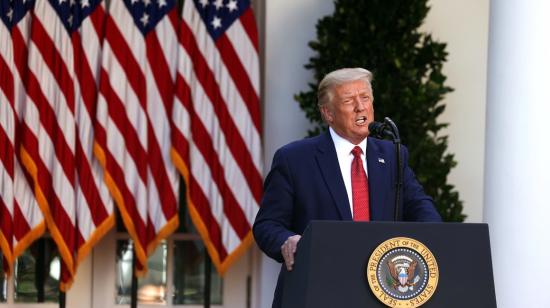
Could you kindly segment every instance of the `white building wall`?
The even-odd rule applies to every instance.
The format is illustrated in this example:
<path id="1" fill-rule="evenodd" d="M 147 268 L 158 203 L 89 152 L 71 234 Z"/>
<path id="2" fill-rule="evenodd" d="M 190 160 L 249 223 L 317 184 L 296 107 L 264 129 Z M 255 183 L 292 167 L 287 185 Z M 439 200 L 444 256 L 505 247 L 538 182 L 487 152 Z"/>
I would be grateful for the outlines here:
<path id="1" fill-rule="evenodd" d="M 264 124 L 264 166 L 266 175 L 270 168 L 273 155 L 278 148 L 291 141 L 304 137 L 310 125 L 298 104 L 293 98 L 294 94 L 307 89 L 307 84 L 313 80 L 312 73 L 303 67 L 313 54 L 306 43 L 316 38 L 315 24 L 319 18 L 332 13 L 333 9 L 333 1 L 325 0 L 279 0 L 265 2 L 265 60 Z M 254 256 L 254 268 L 253 279 L 259 282 L 253 291 L 253 306 L 258 308 L 271 307 L 272 300 L 280 265 L 256 250 Z"/>
<path id="2" fill-rule="evenodd" d="M 464 213 L 468 216 L 465 222 L 481 222 L 483 209 L 483 185 L 486 91 L 488 31 L 489 21 L 489 0 L 464 0 L 460 1 L 440 0 L 430 0 L 431 9 L 422 28 L 426 32 L 432 33 L 433 37 L 439 41 L 447 43 L 448 60 L 444 65 L 443 73 L 448 77 L 447 84 L 456 89 L 443 100 L 446 105 L 446 110 L 438 120 L 451 124 L 442 133 L 449 136 L 449 146 L 448 151 L 455 154 L 455 158 L 458 164 L 451 172 L 448 179 L 451 184 L 455 185 L 464 203 Z"/>

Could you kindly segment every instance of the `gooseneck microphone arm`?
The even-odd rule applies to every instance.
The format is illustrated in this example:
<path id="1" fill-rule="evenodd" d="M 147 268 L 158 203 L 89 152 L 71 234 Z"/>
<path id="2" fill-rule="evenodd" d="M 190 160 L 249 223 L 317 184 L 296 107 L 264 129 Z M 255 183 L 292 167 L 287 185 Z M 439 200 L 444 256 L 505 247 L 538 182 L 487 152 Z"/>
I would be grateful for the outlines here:
<path id="1" fill-rule="evenodd" d="M 401 147 L 401 143 L 399 131 L 397 127 L 393 121 L 389 117 L 385 117 L 384 122 L 389 125 L 394 135 L 393 143 L 395 144 L 397 163 L 398 163 L 397 174 L 397 178 L 395 190 L 395 197 L 394 216 L 394 220 L 398 221 L 400 217 L 400 206 L 401 192 L 403 184 L 403 165 Z"/>
<path id="2" fill-rule="evenodd" d="M 369 123 L 369 130 L 372 135 L 383 138 L 387 137 L 391 138 L 395 145 L 397 162 L 397 180 L 395 184 L 395 193 L 394 216 L 394 221 L 399 221 L 400 215 L 400 207 L 401 191 L 403 184 L 403 166 L 401 148 L 401 143 L 399 131 L 396 125 L 389 117 L 385 117 L 384 123 L 374 122 Z"/>

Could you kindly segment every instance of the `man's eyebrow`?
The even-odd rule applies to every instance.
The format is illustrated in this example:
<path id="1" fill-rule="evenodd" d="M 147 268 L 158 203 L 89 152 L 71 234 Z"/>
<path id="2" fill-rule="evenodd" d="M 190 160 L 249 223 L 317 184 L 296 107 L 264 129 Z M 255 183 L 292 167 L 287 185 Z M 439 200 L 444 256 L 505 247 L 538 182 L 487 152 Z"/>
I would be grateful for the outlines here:
<path id="1" fill-rule="evenodd" d="M 366 90 L 352 91 L 350 91 L 344 92 L 340 94 L 342 96 L 353 95 L 357 93 L 360 94 L 369 94 L 370 96 L 368 89 L 364 89 Z"/>

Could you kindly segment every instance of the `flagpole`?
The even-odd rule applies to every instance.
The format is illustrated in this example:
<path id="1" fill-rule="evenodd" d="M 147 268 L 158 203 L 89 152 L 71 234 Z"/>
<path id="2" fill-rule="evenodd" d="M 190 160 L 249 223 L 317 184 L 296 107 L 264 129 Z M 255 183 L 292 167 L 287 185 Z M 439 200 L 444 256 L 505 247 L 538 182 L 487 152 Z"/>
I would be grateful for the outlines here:
<path id="1" fill-rule="evenodd" d="M 59 290 L 59 307 L 61 308 L 65 308 L 66 306 L 66 292 L 61 290 L 61 287 Z M 62 260 L 60 260 L 61 265 L 60 268 L 60 281 L 62 281 L 63 273 L 68 270 Z M 45 280 L 44 281 L 45 283 Z"/>
<path id="2" fill-rule="evenodd" d="M 60 290 L 59 293 L 59 307 L 61 308 L 65 308 L 66 306 L 66 293 Z"/>
<path id="3" fill-rule="evenodd" d="M 211 260 L 208 254 L 206 252 L 205 255 L 205 278 L 204 299 L 204 308 L 210 308 L 211 304 L 211 277 L 212 265 Z"/>
<path id="4" fill-rule="evenodd" d="M 135 250 L 135 246 L 133 246 L 132 270 L 131 293 L 131 302 L 130 307 L 133 308 L 137 308 L 137 297 L 138 281 L 136 273 L 136 260 L 137 256 Z"/>
<path id="5" fill-rule="evenodd" d="M 46 256 L 45 242 L 45 238 L 39 238 L 36 242 L 36 246 L 38 251 L 36 259 L 35 268 L 35 286 L 37 290 L 37 303 L 43 303 L 45 298 L 44 286 L 45 282 L 46 262 L 46 258 L 50 256 Z"/>

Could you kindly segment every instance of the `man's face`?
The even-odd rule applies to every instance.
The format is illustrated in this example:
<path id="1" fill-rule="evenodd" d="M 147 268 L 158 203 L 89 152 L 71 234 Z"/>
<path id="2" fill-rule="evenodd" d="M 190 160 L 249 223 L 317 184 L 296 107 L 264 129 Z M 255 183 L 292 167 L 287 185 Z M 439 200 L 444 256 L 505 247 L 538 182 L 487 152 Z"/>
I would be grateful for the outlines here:
<path id="1" fill-rule="evenodd" d="M 373 97 L 372 90 L 369 84 L 361 80 L 357 80 L 340 85 L 333 88 L 333 99 L 321 107 L 321 111 L 326 121 L 335 131 L 339 135 L 354 144 L 358 144 L 369 135 L 368 125 L 374 120 Z"/>

